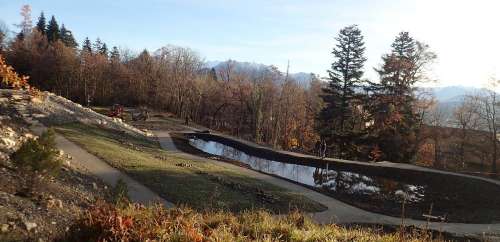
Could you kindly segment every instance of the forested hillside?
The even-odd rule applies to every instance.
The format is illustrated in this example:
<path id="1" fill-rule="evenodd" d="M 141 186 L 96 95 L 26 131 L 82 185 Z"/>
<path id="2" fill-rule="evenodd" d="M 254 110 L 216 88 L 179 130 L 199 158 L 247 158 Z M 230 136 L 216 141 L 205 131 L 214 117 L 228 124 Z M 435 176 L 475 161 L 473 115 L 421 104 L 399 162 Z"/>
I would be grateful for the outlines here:
<path id="1" fill-rule="evenodd" d="M 457 138 L 447 142 L 447 147 L 459 147 L 461 164 L 465 164 L 468 130 L 483 130 L 488 147 L 487 154 L 480 159 L 482 164 L 490 163 L 490 171 L 496 173 L 497 147 L 496 92 L 486 91 L 479 95 L 464 98 L 448 112 L 454 113 L 444 121 L 441 109 L 429 92 L 416 92 L 417 85 L 429 81 L 427 71 L 438 58 L 427 44 L 413 38 L 409 32 L 398 33 L 392 43 L 387 43 L 387 54 L 383 55 L 376 70 L 380 78 L 371 81 L 364 76 L 366 59 L 363 32 L 354 24 L 340 30 L 332 45 L 332 62 L 328 77 L 322 79 L 315 75 L 305 78 L 305 73 L 293 74 L 273 66 L 257 65 L 242 65 L 232 60 L 208 64 L 200 54 L 186 47 L 167 45 L 154 51 L 122 49 L 108 45 L 101 39 L 91 40 L 87 38 L 79 44 L 70 29 L 54 16 L 46 17 L 43 11 L 34 22 L 29 6 L 24 6 L 21 12 L 23 19 L 14 35 L 5 30 L 0 33 L 0 53 L 19 73 L 30 77 L 30 83 L 39 89 L 50 91 L 86 106 L 109 106 L 117 104 L 167 111 L 188 123 L 193 122 L 220 131 L 277 148 L 317 154 L 319 144 L 326 144 L 329 157 L 370 161 L 389 161 L 409 163 L 418 163 L 441 167 L 440 154 L 453 151 L 443 151 L 437 133 L 423 132 L 430 126 L 447 126 L 460 127 L 455 133 Z M 478 117 L 473 123 L 468 119 Z"/>

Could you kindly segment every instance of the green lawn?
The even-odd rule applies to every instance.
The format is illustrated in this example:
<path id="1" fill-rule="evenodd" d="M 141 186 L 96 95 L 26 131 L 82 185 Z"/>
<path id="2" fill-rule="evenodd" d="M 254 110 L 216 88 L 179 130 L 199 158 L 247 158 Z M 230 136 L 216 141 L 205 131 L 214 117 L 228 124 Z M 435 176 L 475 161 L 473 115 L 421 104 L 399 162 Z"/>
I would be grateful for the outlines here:
<path id="1" fill-rule="evenodd" d="M 308 212 L 325 210 L 324 206 L 308 199 L 301 195 L 242 174 L 238 169 L 227 168 L 210 162 L 188 160 L 174 153 L 160 149 L 156 141 L 133 137 L 125 134 L 92 126 L 80 124 L 71 124 L 57 127 L 56 130 L 72 141 L 78 144 L 91 153 L 105 160 L 111 165 L 124 171 L 132 177 L 152 189 L 166 199 L 175 203 L 189 206 L 197 210 L 226 210 L 237 212 L 254 209 L 267 209 L 272 212 L 279 213 L 285 213 L 294 208 Z"/>

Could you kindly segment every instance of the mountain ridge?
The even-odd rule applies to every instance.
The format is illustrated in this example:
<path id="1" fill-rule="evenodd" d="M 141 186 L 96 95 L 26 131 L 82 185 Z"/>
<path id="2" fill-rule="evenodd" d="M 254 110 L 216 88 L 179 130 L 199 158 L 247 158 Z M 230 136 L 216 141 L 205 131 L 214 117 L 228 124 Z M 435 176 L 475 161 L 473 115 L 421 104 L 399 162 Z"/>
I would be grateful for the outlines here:
<path id="1" fill-rule="evenodd" d="M 434 87 L 419 87 L 420 90 L 427 91 L 431 93 L 440 103 L 447 104 L 451 104 L 453 106 L 459 103 L 465 95 L 478 93 L 482 89 L 473 86 L 453 85 L 448 86 Z M 225 61 L 206 61 L 204 67 L 205 68 L 213 68 L 217 70 L 221 69 L 230 62 L 235 70 L 250 73 L 255 73 L 273 67 L 273 65 L 268 65 L 256 62 L 240 61 L 230 59 Z M 314 79 L 321 79 L 317 74 L 310 72 L 297 72 L 288 74 L 293 79 L 301 86 L 307 88 L 310 86 L 310 82 Z"/>

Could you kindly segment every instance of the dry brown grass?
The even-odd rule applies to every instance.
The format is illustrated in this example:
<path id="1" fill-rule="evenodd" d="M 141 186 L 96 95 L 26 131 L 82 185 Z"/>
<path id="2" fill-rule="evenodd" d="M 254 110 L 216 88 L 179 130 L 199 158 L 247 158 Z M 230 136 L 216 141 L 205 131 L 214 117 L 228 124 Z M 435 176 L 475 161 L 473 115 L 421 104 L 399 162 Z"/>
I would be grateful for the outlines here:
<path id="1" fill-rule="evenodd" d="M 166 209 L 160 206 L 145 207 L 137 204 L 131 204 L 121 208 L 101 202 L 97 204 L 83 216 L 81 220 L 70 230 L 71 237 L 65 239 L 76 241 L 444 241 L 440 238 L 432 238 L 430 233 L 420 231 L 406 232 L 384 233 L 372 229 L 354 228 L 347 228 L 336 225 L 319 225 L 313 222 L 309 218 L 298 212 L 294 212 L 282 217 L 274 216 L 264 211 L 250 211 L 238 214 L 223 212 L 212 212 L 200 213 L 188 208 L 182 208 Z"/>

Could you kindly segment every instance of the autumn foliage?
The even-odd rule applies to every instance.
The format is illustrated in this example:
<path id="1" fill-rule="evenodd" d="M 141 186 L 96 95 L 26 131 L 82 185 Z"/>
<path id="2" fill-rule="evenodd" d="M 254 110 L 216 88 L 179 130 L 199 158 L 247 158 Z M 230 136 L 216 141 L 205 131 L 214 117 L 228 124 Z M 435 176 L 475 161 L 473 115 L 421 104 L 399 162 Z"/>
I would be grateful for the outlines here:
<path id="1" fill-rule="evenodd" d="M 2 83 L 10 87 L 17 89 L 30 89 L 28 82 L 29 77 L 25 76 L 20 76 L 15 72 L 14 68 L 6 63 L 5 60 L 1 54 L 0 55 L 0 76 L 2 80 Z"/>
<path id="2" fill-rule="evenodd" d="M 298 212 L 292 212 L 284 216 L 276 217 L 264 211 L 244 212 L 240 214 L 235 214 L 224 212 L 216 212 L 200 213 L 187 208 L 178 208 L 166 209 L 160 205 L 150 207 L 134 204 L 121 208 L 103 202 L 99 202 L 88 211 L 68 232 L 68 237 L 63 241 L 187 241 L 191 242 L 212 241 L 442 241 L 438 239 L 433 239 L 431 234 L 425 231 L 414 231 L 410 233 L 391 233 L 385 234 L 368 229 L 354 228 L 346 228 L 336 225 L 319 225 L 313 222 L 306 216 Z"/>

